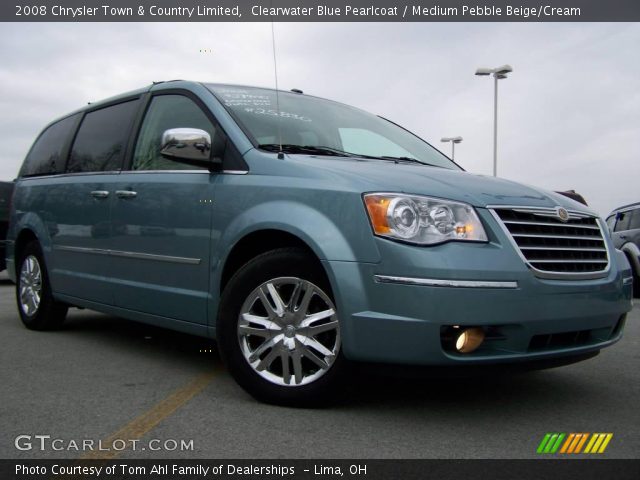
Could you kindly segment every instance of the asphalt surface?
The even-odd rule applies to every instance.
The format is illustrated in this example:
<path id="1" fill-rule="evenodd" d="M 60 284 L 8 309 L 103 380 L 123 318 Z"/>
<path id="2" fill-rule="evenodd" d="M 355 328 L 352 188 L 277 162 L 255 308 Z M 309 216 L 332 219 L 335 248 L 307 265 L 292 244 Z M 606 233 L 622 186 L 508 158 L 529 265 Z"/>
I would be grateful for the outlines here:
<path id="1" fill-rule="evenodd" d="M 594 358 L 578 364 L 544 371 L 466 379 L 396 378 L 370 372 L 354 379 L 344 401 L 335 407 L 317 410 L 290 409 L 259 404 L 240 389 L 223 368 L 213 342 L 84 310 L 71 309 L 65 328 L 56 332 L 34 332 L 24 329 L 15 310 L 14 286 L 2 275 L 0 284 L 0 458 L 78 458 L 84 454 L 73 447 L 74 441 L 140 437 L 136 452 L 129 449 L 113 454 L 123 458 L 532 458 L 545 432 L 612 432 L 614 436 L 603 456 L 607 458 L 637 458 L 640 451 L 640 309 L 637 305 L 628 318 L 624 339 Z M 18 435 L 50 435 L 63 451 L 41 450 L 38 441 L 32 437 L 32 450 L 17 450 L 14 444 Z M 193 440 L 193 450 L 149 450 L 150 439 L 158 439 L 155 448 L 167 440 Z"/>

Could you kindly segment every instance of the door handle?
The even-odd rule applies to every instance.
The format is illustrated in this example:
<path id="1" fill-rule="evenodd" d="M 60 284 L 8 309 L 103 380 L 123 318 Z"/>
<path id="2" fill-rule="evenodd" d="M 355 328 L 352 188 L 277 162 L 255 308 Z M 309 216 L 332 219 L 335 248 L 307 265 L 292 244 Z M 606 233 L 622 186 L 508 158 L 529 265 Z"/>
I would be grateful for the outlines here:
<path id="1" fill-rule="evenodd" d="M 109 191 L 97 190 L 95 191 L 91 191 L 90 193 L 94 198 L 103 199 L 108 197 L 109 195 Z"/>
<path id="2" fill-rule="evenodd" d="M 137 196 L 137 192 L 128 190 L 118 190 L 115 192 L 117 197 L 120 198 L 127 199 L 134 198 Z"/>

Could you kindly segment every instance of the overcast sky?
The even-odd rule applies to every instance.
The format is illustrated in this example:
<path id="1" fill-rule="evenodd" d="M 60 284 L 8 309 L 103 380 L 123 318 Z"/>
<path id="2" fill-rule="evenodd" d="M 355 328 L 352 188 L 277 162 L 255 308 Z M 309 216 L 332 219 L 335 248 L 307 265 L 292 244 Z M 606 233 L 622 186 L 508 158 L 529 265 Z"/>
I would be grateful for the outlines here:
<path id="1" fill-rule="evenodd" d="M 511 64 L 515 72 L 499 84 L 499 176 L 549 189 L 574 189 L 583 194 L 594 209 L 605 215 L 616 206 L 640 200 L 638 184 L 640 170 L 640 24 L 435 24 L 279 23 L 275 25 L 280 88 L 301 88 L 307 93 L 338 100 L 384 116 L 408 128 L 448 154 L 450 149 L 439 142 L 441 136 L 464 136 L 464 142 L 456 147 L 456 160 L 471 173 L 490 174 L 492 169 L 493 83 L 488 77 L 474 77 L 475 67 Z M 87 103 L 161 80 L 180 79 L 274 86 L 270 23 L 91 24 L 3 24 L 0 30 L 1 59 L 0 66 L 0 179 L 13 179 L 32 141 L 47 122 Z"/>

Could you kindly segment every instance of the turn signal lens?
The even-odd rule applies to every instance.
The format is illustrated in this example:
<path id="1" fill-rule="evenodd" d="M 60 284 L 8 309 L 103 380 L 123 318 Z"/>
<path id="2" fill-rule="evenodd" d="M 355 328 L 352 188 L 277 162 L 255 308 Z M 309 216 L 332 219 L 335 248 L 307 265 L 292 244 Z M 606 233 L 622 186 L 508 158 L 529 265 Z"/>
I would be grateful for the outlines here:
<path id="1" fill-rule="evenodd" d="M 373 195 L 367 195 L 365 198 L 365 202 L 373 228 L 375 233 L 381 235 L 390 233 L 390 229 L 387 218 L 389 206 L 391 202 L 389 198 Z"/>

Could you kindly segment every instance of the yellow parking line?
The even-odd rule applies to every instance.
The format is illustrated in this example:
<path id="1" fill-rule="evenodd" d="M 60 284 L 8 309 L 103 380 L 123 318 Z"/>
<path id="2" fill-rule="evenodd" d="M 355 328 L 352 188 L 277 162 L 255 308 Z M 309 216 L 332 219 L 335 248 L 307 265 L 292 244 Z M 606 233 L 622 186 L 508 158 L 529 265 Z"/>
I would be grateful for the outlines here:
<path id="1" fill-rule="evenodd" d="M 213 371 L 205 374 L 200 375 L 183 387 L 174 392 L 152 408 L 139 416 L 102 441 L 102 447 L 111 447 L 114 440 L 122 439 L 129 444 L 131 440 L 138 440 L 175 412 L 178 409 L 199 393 L 210 383 L 217 372 Z M 107 460 L 115 458 L 121 454 L 124 450 L 113 450 L 112 448 L 108 450 L 93 450 L 82 456 L 81 459 L 102 459 Z"/>

